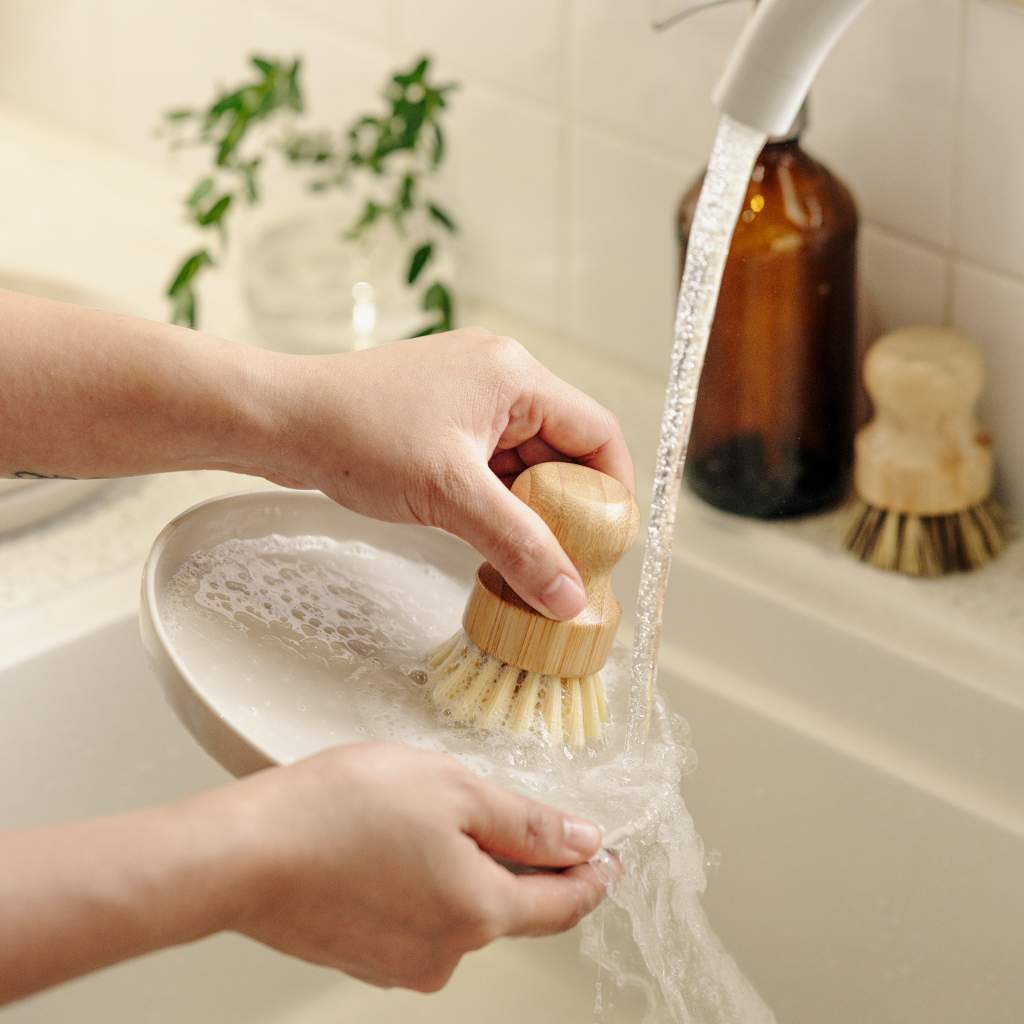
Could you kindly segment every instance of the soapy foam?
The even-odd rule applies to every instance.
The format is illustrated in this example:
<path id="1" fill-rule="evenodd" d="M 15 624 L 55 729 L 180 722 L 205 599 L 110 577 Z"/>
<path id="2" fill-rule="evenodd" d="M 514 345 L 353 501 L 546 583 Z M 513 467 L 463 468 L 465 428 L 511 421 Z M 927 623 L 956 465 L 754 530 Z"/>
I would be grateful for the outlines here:
<path id="1" fill-rule="evenodd" d="M 530 795 L 554 801 L 554 792 L 566 807 L 595 816 L 609 828 L 621 831 L 634 823 L 639 799 L 650 790 L 650 765 L 634 778 L 620 760 L 628 693 L 628 654 L 616 648 L 603 674 L 612 721 L 603 745 L 578 751 L 551 747 L 542 736 L 481 732 L 453 722 L 431 704 L 424 688 L 424 653 L 452 633 L 465 604 L 467 587 L 431 565 L 359 543 L 275 536 L 249 540 L 232 540 L 193 555 L 172 580 L 161 612 L 178 651 L 197 679 L 217 680 L 216 699 L 229 711 L 243 704 L 250 715 L 268 720 L 263 746 L 278 760 L 289 761 L 320 749 L 324 727 L 351 730 L 356 738 L 397 741 L 452 754 L 481 774 Z M 682 773 L 692 761 L 691 749 L 672 750 L 673 768 Z M 295 723 L 295 731 L 277 729 L 282 721 Z M 274 718 L 267 718 L 266 699 L 271 699 Z"/>
<path id="2" fill-rule="evenodd" d="M 513 790 L 600 822 L 627 869 L 611 896 L 583 925 L 583 949 L 606 974 L 599 1001 L 602 1020 L 614 1020 L 623 988 L 636 989 L 646 1004 L 643 1021 L 759 1022 L 772 1020 L 710 930 L 698 899 L 706 884 L 703 847 L 680 795 L 681 780 L 696 765 L 684 722 L 655 704 L 651 740 L 643 752 L 626 750 L 625 737 L 630 692 L 629 651 L 616 647 L 603 673 L 612 720 L 605 743 L 580 752 L 550 747 L 541 737 L 479 732 L 451 722 L 431 704 L 421 680 L 423 654 L 455 630 L 467 597 L 467 585 L 430 565 L 361 543 L 275 535 L 251 540 L 232 540 L 193 555 L 179 570 L 163 596 L 161 613 L 179 656 L 229 720 L 244 719 L 247 733 L 276 760 L 289 762 L 339 742 L 363 739 L 398 741 L 455 756 L 479 774 Z"/>

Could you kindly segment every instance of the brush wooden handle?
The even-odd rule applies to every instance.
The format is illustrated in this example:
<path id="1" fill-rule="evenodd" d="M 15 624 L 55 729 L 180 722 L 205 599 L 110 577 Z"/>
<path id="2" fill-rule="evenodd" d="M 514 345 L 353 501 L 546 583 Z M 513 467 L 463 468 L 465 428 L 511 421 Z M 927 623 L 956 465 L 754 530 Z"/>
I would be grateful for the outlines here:
<path id="1" fill-rule="evenodd" d="M 990 494 L 993 481 L 993 458 L 990 440 L 975 419 L 973 409 L 984 383 L 983 359 L 975 345 L 955 331 L 931 327 L 912 327 L 893 332 L 874 343 L 865 360 L 865 383 L 875 405 L 875 418 L 857 434 L 855 484 L 859 497 L 869 505 L 889 511 L 922 516 L 950 515 L 982 503 Z"/>
<path id="2" fill-rule="evenodd" d="M 598 672 L 606 662 L 622 612 L 610 588 L 610 573 L 636 535 L 638 511 L 629 491 L 615 479 L 589 468 L 569 463 L 545 463 L 527 469 L 516 480 L 511 490 L 543 518 L 579 570 L 586 591 L 587 605 L 575 619 L 563 623 L 548 619 L 521 600 L 488 562 L 481 566 L 463 619 L 464 629 L 476 645 L 499 660 L 535 672 L 567 678 L 582 677 Z"/>

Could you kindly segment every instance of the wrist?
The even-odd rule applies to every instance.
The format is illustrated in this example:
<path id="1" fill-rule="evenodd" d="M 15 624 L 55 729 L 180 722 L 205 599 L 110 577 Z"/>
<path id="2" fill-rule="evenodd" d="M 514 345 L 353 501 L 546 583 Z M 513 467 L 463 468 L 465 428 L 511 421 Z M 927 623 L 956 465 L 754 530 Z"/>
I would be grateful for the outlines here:
<path id="1" fill-rule="evenodd" d="M 196 443 L 201 452 L 197 468 L 224 470 L 265 477 L 274 463 L 275 448 L 279 445 L 284 412 L 281 355 L 261 348 L 205 336 L 201 339 L 203 351 L 194 372 L 200 381 L 194 425 L 202 434 Z"/>
<path id="2" fill-rule="evenodd" d="M 258 429 L 251 437 L 249 459 L 257 468 L 250 471 L 284 485 L 299 488 L 320 488 L 322 483 L 321 461 L 328 450 L 335 451 L 344 446 L 345 413 L 347 404 L 344 386 L 350 375 L 337 373 L 337 360 L 348 357 L 304 356 L 266 351 L 263 417 Z"/>
<path id="3" fill-rule="evenodd" d="M 244 784 L 235 783 L 191 798 L 163 809 L 170 844 L 175 853 L 175 888 L 182 899 L 176 925 L 178 936 L 175 941 L 193 941 L 221 932 L 243 930 L 243 924 L 265 892 L 267 874 L 260 825 L 247 806 L 247 801 L 238 799 Z"/>

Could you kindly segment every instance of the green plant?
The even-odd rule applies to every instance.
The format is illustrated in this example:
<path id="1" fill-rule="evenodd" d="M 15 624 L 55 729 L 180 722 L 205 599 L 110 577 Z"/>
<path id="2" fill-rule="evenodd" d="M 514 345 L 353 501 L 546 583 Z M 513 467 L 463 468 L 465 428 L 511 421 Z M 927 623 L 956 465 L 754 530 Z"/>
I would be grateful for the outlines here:
<path id="1" fill-rule="evenodd" d="M 409 69 L 392 74 L 383 92 L 384 108 L 379 114 L 363 114 L 339 133 L 301 128 L 295 121 L 304 108 L 300 61 L 254 56 L 249 60 L 256 73 L 253 79 L 216 96 L 207 108 L 170 110 L 164 116 L 172 147 L 205 147 L 212 152 L 212 168 L 195 183 L 184 200 L 186 218 L 212 240 L 184 257 L 167 287 L 173 322 L 195 327 L 198 321 L 197 284 L 203 273 L 214 266 L 227 245 L 229 216 L 241 203 L 256 204 L 262 196 L 261 169 L 268 154 L 275 153 L 306 174 L 309 191 L 321 194 L 373 182 L 375 198 L 366 200 L 356 221 L 341 233 L 340 240 L 358 240 L 388 225 L 410 241 L 410 254 L 404 272 L 405 283 L 422 289 L 421 306 L 430 318 L 418 333 L 427 334 L 451 329 L 454 322 L 454 303 L 449 284 L 433 270 L 445 238 L 458 230 L 452 217 L 429 191 L 429 180 L 444 161 L 447 143 L 441 118 L 454 85 L 434 83 L 426 56 Z M 268 128 L 280 128 L 278 135 L 269 135 Z"/>

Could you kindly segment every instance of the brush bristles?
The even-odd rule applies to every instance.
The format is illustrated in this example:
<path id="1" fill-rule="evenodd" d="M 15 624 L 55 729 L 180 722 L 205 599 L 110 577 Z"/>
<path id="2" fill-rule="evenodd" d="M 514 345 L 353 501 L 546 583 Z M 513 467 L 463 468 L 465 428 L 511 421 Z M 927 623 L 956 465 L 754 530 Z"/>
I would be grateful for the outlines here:
<path id="1" fill-rule="evenodd" d="M 887 511 L 858 501 L 851 515 L 850 525 L 843 544 L 861 560 L 877 567 L 914 576 L 935 577 L 954 572 L 978 569 L 996 557 L 1006 545 L 1009 531 L 1007 521 L 998 506 L 989 501 L 957 513 L 940 516 L 918 516 Z"/>
<path id="2" fill-rule="evenodd" d="M 459 633 L 427 655 L 426 673 L 432 701 L 455 721 L 489 730 L 506 729 L 518 735 L 534 732 L 546 736 L 552 744 L 581 748 L 602 738 L 603 724 L 609 720 L 602 680 L 598 674 L 580 678 L 551 677 L 506 664 L 480 650 L 464 633 Z"/>

